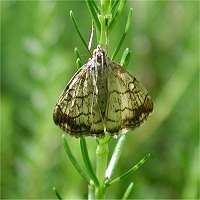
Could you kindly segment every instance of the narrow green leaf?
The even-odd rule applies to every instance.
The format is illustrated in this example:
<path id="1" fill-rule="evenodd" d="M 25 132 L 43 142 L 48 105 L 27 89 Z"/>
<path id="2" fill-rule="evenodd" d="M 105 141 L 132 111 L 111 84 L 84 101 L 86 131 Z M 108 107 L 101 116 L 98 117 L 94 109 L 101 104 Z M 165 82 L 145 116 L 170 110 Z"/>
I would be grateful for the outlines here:
<path id="1" fill-rule="evenodd" d="M 148 154 L 135 165 L 132 167 L 126 172 L 120 176 L 116 178 L 112 179 L 110 181 L 109 180 L 107 184 L 110 185 L 114 183 L 119 181 L 127 176 L 131 173 L 136 171 L 149 159 L 150 155 L 150 153 Z"/>
<path id="2" fill-rule="evenodd" d="M 120 0 L 114 0 L 112 5 L 111 8 L 111 12 L 112 14 L 115 13 L 117 5 L 118 5 L 119 1 Z"/>
<path id="3" fill-rule="evenodd" d="M 81 137 L 80 139 L 80 143 L 81 149 L 83 160 L 84 162 L 89 175 L 90 175 L 90 177 L 93 181 L 96 186 L 100 185 L 99 184 L 98 180 L 95 174 L 90 161 L 88 152 L 86 143 L 85 138 Z"/>
<path id="4" fill-rule="evenodd" d="M 98 6 L 94 0 L 90 0 L 93 5 L 94 8 L 97 14 L 100 14 L 100 10 Z"/>
<path id="5" fill-rule="evenodd" d="M 123 53 L 120 63 L 120 65 L 126 68 L 127 68 L 128 65 L 130 60 L 130 52 L 129 48 L 126 48 Z"/>
<path id="6" fill-rule="evenodd" d="M 99 21 L 97 12 L 95 11 L 95 7 L 93 3 L 89 0 L 86 0 L 86 3 L 87 5 L 92 18 L 94 21 L 97 31 L 100 32 L 101 28 L 100 21 Z"/>
<path id="7" fill-rule="evenodd" d="M 123 34 L 114 52 L 112 56 L 111 57 L 112 60 L 115 58 L 121 47 L 126 35 L 126 33 L 123 33 Z"/>
<path id="8" fill-rule="evenodd" d="M 130 8 L 129 13 L 128 15 L 126 24 L 125 29 L 125 33 L 127 33 L 130 27 L 132 16 L 133 10 L 134 9 Z"/>
<path id="9" fill-rule="evenodd" d="M 129 195 L 130 197 L 131 191 L 132 193 L 133 185 L 134 185 L 133 182 L 131 182 L 125 192 L 122 198 L 122 200 L 124 200 L 128 199 Z"/>
<path id="10" fill-rule="evenodd" d="M 132 10 L 133 12 L 132 8 L 131 8 L 128 15 L 126 24 L 124 33 L 123 34 L 114 52 L 111 58 L 114 59 L 119 51 L 123 43 L 128 31 L 130 27 L 132 15 Z"/>
<path id="11" fill-rule="evenodd" d="M 116 23 L 119 17 L 122 12 L 126 2 L 126 0 L 119 0 L 119 5 L 117 10 L 114 16 L 112 16 L 112 19 L 109 24 L 109 30 L 113 30 L 112 29 Z"/>
<path id="12" fill-rule="evenodd" d="M 126 135 L 122 135 L 118 140 L 117 144 L 116 145 L 110 161 L 105 174 L 106 178 L 110 179 L 117 164 L 120 157 L 123 145 L 125 141 Z"/>
<path id="13" fill-rule="evenodd" d="M 81 58 L 77 58 L 76 63 L 77 69 L 81 68 L 82 67 L 82 63 L 80 59 Z"/>
<path id="14" fill-rule="evenodd" d="M 70 16 L 74 25 L 77 32 L 80 38 L 83 43 L 83 44 L 87 50 L 91 57 L 91 53 L 89 49 L 88 48 L 87 44 L 82 35 L 79 29 L 73 14 L 73 13 L 72 9 L 70 12 Z"/>
<path id="15" fill-rule="evenodd" d="M 76 56 L 76 60 L 78 57 L 80 61 L 82 65 L 83 65 L 83 64 L 79 51 L 77 47 L 75 49 L 74 47 L 74 52 Z"/>
<path id="16" fill-rule="evenodd" d="M 78 48 L 76 48 L 75 47 L 74 52 L 76 56 L 76 61 L 77 69 L 81 68 L 83 66 L 83 62 L 80 55 Z"/>
<path id="17" fill-rule="evenodd" d="M 55 192 L 57 199 L 62 200 L 63 199 L 57 190 L 56 187 L 53 187 L 53 191 Z"/>
<path id="18" fill-rule="evenodd" d="M 63 137 L 63 142 L 65 151 L 68 157 L 75 168 L 78 172 L 88 183 L 90 182 L 90 178 L 89 177 L 81 167 L 78 162 L 73 155 L 70 149 L 66 139 L 64 134 Z"/>

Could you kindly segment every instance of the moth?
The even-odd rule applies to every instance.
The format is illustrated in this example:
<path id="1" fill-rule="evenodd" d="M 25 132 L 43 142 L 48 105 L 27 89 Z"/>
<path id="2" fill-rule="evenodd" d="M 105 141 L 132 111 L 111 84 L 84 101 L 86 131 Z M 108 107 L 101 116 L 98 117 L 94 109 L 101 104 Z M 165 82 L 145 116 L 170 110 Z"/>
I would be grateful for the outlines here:
<path id="1" fill-rule="evenodd" d="M 153 102 L 147 91 L 138 80 L 118 64 L 114 62 L 106 55 L 106 51 L 100 46 L 97 46 L 88 62 L 81 67 L 71 79 L 60 96 L 55 106 L 53 114 L 53 119 L 56 125 L 57 125 L 67 133 L 76 137 L 85 136 L 91 136 L 100 137 L 104 136 L 105 131 L 113 135 L 117 135 L 126 132 L 130 129 L 133 129 L 141 125 L 153 110 Z"/>

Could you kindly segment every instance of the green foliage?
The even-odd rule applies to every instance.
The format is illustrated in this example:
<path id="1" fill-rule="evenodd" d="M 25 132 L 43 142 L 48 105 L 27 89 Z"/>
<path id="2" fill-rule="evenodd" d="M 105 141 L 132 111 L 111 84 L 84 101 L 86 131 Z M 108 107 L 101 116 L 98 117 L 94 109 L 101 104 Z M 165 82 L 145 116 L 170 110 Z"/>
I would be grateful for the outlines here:
<path id="1" fill-rule="evenodd" d="M 52 110 L 60 92 L 76 70 L 76 59 L 72 50 L 76 45 L 79 50 L 81 59 L 80 64 L 88 59 L 88 54 L 75 32 L 68 14 L 72 8 L 83 37 L 88 42 L 91 23 L 85 2 L 79 1 L 2 1 L 1 6 L 1 128 L 1 198 L 56 198 L 52 188 L 55 184 L 63 199 L 82 198 L 87 198 L 87 182 L 79 175 L 66 157 L 60 137 L 61 132 L 54 126 L 52 118 Z M 165 199 L 176 198 L 199 198 L 197 184 L 199 180 L 198 154 L 199 148 L 198 133 L 199 127 L 198 104 L 199 100 L 198 73 L 198 2 L 190 1 L 185 2 L 173 1 L 153 1 L 149 2 L 129 1 L 122 12 L 118 8 L 120 1 L 111 1 L 114 2 L 110 9 L 118 17 L 119 21 L 110 23 L 110 40 L 108 52 L 111 56 L 124 31 L 124 17 L 128 12 L 126 6 L 133 7 L 134 24 L 134 34 L 130 31 L 127 35 L 121 48 L 116 56 L 115 61 L 119 62 L 125 47 L 129 47 L 133 51 L 127 69 L 146 85 L 155 100 L 155 110 L 151 117 L 142 127 L 127 135 L 119 162 L 113 176 L 120 175 L 147 152 L 151 152 L 151 160 L 138 171 L 110 186 L 108 190 L 108 198 L 116 198 L 129 196 L 128 198 Z M 82 157 L 77 139 L 67 137 L 67 141 L 73 154 L 77 161 L 82 167 Z M 94 154 L 96 146 L 90 137 L 87 141 L 91 162 L 94 163 Z M 125 196 L 128 184 L 134 180 L 133 191 Z M 111 139 L 109 144 L 110 152 L 115 148 L 116 139 Z M 90 185 L 92 191 L 94 186 Z M 94 9 L 99 11 L 98 7 Z"/>
<path id="2" fill-rule="evenodd" d="M 118 45 L 117 45 L 115 50 L 112 56 L 112 58 L 113 60 L 119 51 L 125 39 L 126 35 L 127 34 L 130 27 L 131 20 L 132 16 L 132 10 L 133 12 L 132 7 L 129 12 L 125 28 L 124 32 L 120 40 L 119 41 Z"/>
<path id="3" fill-rule="evenodd" d="M 85 180 L 89 183 L 90 181 L 90 179 L 87 173 L 85 172 L 84 171 L 81 166 L 80 166 L 78 162 L 75 158 L 71 151 L 67 141 L 64 135 L 63 136 L 63 142 L 65 151 L 67 155 L 74 167 Z M 88 174 L 93 178 L 93 174 L 91 173 Z M 87 152 L 85 149 L 86 153 L 83 155 L 86 156 L 87 156 Z M 96 179 L 95 178 L 95 183 L 99 184 L 98 183 L 98 179 L 96 183 Z M 84 161 L 85 161 L 85 157 L 84 156 Z M 90 164 L 86 165 L 87 166 L 90 166 L 88 165 Z M 82 138 L 81 142 L 83 140 Z M 87 158 L 86 158 L 87 160 L 89 159 Z M 89 167 L 87 167 L 88 170 Z M 89 171 L 90 173 L 90 168 Z M 84 148 L 86 148 L 85 146 Z M 83 147 L 82 148 L 83 150 Z M 87 164 L 87 161 L 86 162 Z"/>
<path id="4" fill-rule="evenodd" d="M 121 181 L 121 180 L 129 175 L 131 175 L 129 174 L 139 169 L 147 160 L 150 156 L 150 154 L 148 154 L 136 164 L 127 171 L 118 177 L 110 180 L 106 183 L 109 185 L 110 185 L 116 182 Z"/>
<path id="5" fill-rule="evenodd" d="M 97 187 L 99 186 L 99 182 L 95 174 L 91 163 L 89 157 L 86 143 L 85 138 L 81 137 L 80 139 L 80 143 L 81 149 L 83 160 L 87 169 L 88 173 L 89 174 L 91 179 Z"/>
<path id="6" fill-rule="evenodd" d="M 126 48 L 123 53 L 122 56 L 120 63 L 120 65 L 125 67 L 126 69 L 129 63 L 131 54 L 129 48 Z"/>
<path id="7" fill-rule="evenodd" d="M 54 193 L 55 192 L 57 199 L 62 200 L 63 199 L 59 193 L 58 192 L 56 188 L 54 186 L 53 188 Z"/>
<path id="8" fill-rule="evenodd" d="M 127 188 L 122 198 L 124 200 L 129 198 L 127 197 L 129 197 L 131 192 L 133 188 L 133 182 L 131 182 Z"/>

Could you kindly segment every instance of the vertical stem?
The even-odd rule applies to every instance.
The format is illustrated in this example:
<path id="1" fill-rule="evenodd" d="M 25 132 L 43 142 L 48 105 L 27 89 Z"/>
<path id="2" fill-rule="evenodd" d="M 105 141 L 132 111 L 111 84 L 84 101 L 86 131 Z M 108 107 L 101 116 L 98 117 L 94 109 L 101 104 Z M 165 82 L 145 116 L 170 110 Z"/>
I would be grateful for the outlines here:
<path id="1" fill-rule="evenodd" d="M 94 191 L 95 193 L 94 188 L 95 188 L 93 183 L 91 180 L 89 185 L 88 183 L 88 200 L 94 200 L 95 198 L 95 196 L 94 193 L 95 195 Z"/>
<path id="2" fill-rule="evenodd" d="M 107 135 L 103 138 L 98 140 L 99 143 L 98 143 L 96 151 L 96 174 L 99 181 L 99 186 L 100 187 L 96 188 L 96 199 L 103 199 L 105 196 L 105 187 L 104 183 L 105 179 L 105 173 L 107 166 L 108 153 L 109 153 L 108 143 L 110 136 Z"/>
<path id="3" fill-rule="evenodd" d="M 108 154 L 109 152 L 108 143 L 110 136 L 106 134 L 106 131 L 104 131 L 105 133 L 105 137 L 101 139 L 98 140 L 98 143 L 96 151 L 96 173 L 99 183 L 99 187 L 97 187 L 95 191 L 95 195 L 96 199 L 104 199 L 105 197 L 105 174 L 107 166 Z M 107 26 L 106 21 L 109 13 L 111 2 L 110 0 L 101 0 L 101 15 L 99 15 L 99 19 L 101 26 L 100 38 L 99 43 L 102 47 L 106 48 L 107 36 Z"/>
<path id="4" fill-rule="evenodd" d="M 101 11 L 104 16 L 108 14 L 110 7 L 110 0 L 101 0 Z"/>
<path id="5" fill-rule="evenodd" d="M 101 30 L 99 43 L 101 46 L 105 48 L 107 39 L 107 27 L 108 29 L 106 21 L 108 17 L 110 9 L 111 1 L 109 0 L 101 0 L 101 15 L 99 17 L 100 22 L 101 26 Z"/>
<path id="6" fill-rule="evenodd" d="M 101 15 L 100 14 L 99 18 L 101 25 L 100 39 L 99 42 L 100 45 L 105 48 L 106 44 L 106 40 L 107 34 L 105 20 L 105 16 Z"/>

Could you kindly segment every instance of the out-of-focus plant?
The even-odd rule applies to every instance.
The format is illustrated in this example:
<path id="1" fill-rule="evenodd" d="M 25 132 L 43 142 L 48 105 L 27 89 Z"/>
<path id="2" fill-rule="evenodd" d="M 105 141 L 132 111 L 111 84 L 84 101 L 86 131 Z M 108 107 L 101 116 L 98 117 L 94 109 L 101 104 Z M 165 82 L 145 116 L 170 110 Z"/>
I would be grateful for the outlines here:
<path id="1" fill-rule="evenodd" d="M 109 133 L 105 132 L 105 136 L 100 139 L 96 139 L 97 144 L 96 153 L 96 174 L 89 157 L 86 141 L 87 140 L 83 137 L 80 138 L 80 145 L 83 161 L 85 165 L 86 170 L 81 166 L 74 156 L 69 146 L 65 135 L 63 135 L 63 142 L 65 151 L 67 155 L 74 167 L 77 171 L 85 180 L 88 184 L 88 199 L 104 199 L 106 190 L 109 186 L 121 180 L 126 177 L 131 173 L 139 169 L 146 161 L 149 158 L 150 154 L 148 154 L 142 159 L 128 170 L 118 177 L 112 177 L 114 169 L 116 168 L 122 149 L 122 147 L 125 141 L 126 135 L 121 135 L 118 139 L 116 146 L 108 164 L 108 157 L 109 149 L 108 145 L 111 137 Z M 98 4 L 93 0 L 85 0 L 92 19 L 92 30 L 94 23 L 98 43 L 104 48 L 106 49 L 109 44 L 109 34 L 117 23 L 121 15 L 125 5 L 126 0 L 118 0 L 114 1 L 108 0 L 101 0 Z M 112 53 L 110 57 L 114 59 L 118 53 L 125 39 L 127 34 L 130 27 L 133 9 L 132 11 L 132 7 L 129 11 L 124 31 L 116 47 Z M 90 40 L 88 45 L 87 43 L 82 35 L 77 22 L 74 16 L 73 11 L 70 11 L 70 16 L 74 25 L 75 29 L 78 34 L 83 45 L 90 56 L 91 56 L 90 48 L 93 35 L 93 29 L 92 31 Z M 130 57 L 130 51 L 127 47 L 122 54 L 120 64 L 125 67 L 128 65 Z M 80 56 L 79 50 L 76 47 L 74 50 L 76 57 L 76 63 L 78 68 L 84 64 Z M 131 192 L 133 187 L 133 182 L 129 183 L 129 184 L 122 197 L 122 199 L 127 199 Z M 63 199 L 55 187 L 54 188 L 55 193 L 58 199 Z"/>
<path id="2" fill-rule="evenodd" d="M 80 59 L 77 64 L 84 63 L 89 56 L 88 52 L 79 40 L 71 22 L 71 18 L 65 15 L 72 9 L 82 34 L 88 43 L 92 25 L 86 3 L 82 1 L 37 1 L 1 1 L 1 68 L 1 111 L 0 124 L 1 146 L 0 150 L 1 170 L 0 178 L 1 190 L 1 199 L 45 198 L 52 199 L 56 196 L 51 189 L 54 184 L 65 199 L 87 199 L 87 183 L 74 169 L 64 150 L 59 150 L 62 145 L 57 127 L 51 122 L 52 109 L 60 90 L 76 69 L 76 59 L 73 59 L 73 48 L 77 46 Z M 109 38 L 108 53 L 111 58 L 123 31 L 125 19 L 128 12 L 127 6 L 133 7 L 134 22 L 126 37 L 122 46 L 114 60 L 120 63 L 120 57 L 127 46 L 131 49 L 131 58 L 127 69 L 136 75 L 151 91 L 155 106 L 154 113 L 145 124 L 127 135 L 121 155 L 113 176 L 119 175 L 147 152 L 151 152 L 154 158 L 139 170 L 109 187 L 105 196 L 110 199 L 122 197 L 130 182 L 134 182 L 133 189 L 128 198 L 145 199 L 199 199 L 199 167 L 198 162 L 199 142 L 198 138 L 199 128 L 199 94 L 198 90 L 199 70 L 199 1 L 128 1 L 114 28 L 108 34 Z M 69 137 L 65 137 L 76 159 L 83 168 L 84 166 L 80 152 L 79 140 Z M 86 138 L 88 150 L 92 164 L 95 169 L 95 151 L 96 143 L 93 138 Z M 111 138 L 109 142 L 109 160 L 118 139 Z M 95 29 L 91 50 L 95 48 L 96 40 Z"/>

